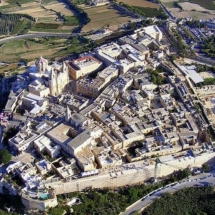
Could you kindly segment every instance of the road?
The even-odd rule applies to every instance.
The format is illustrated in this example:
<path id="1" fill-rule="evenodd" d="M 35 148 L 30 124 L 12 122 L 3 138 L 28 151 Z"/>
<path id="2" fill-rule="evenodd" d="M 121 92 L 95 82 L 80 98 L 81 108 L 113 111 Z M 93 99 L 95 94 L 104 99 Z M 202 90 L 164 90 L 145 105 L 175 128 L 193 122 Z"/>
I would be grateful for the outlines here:
<path id="1" fill-rule="evenodd" d="M 166 14 L 169 18 L 174 19 L 174 17 L 172 15 L 161 2 L 160 4 Z"/>
<path id="2" fill-rule="evenodd" d="M 210 184 L 210 183 L 214 185 L 215 187 L 215 174 L 211 173 L 204 173 L 197 176 L 194 176 L 190 177 L 190 179 L 180 182 L 173 186 L 169 185 L 168 185 L 165 187 L 161 188 L 154 192 L 151 196 L 147 196 L 142 198 L 127 208 L 126 211 L 121 213 L 120 215 L 128 215 L 135 211 L 137 211 L 144 207 L 145 207 L 151 203 L 156 199 L 161 197 L 164 193 L 172 193 L 177 191 L 186 187 L 198 186 L 202 186 Z"/>
<path id="3" fill-rule="evenodd" d="M 1 39 L 0 38 L 0 43 L 4 43 L 10 41 L 20 39 L 28 38 L 43 37 L 64 37 L 77 36 L 81 34 L 77 33 L 46 33 L 42 32 L 40 33 L 36 33 L 21 35 L 13 36 Z"/>

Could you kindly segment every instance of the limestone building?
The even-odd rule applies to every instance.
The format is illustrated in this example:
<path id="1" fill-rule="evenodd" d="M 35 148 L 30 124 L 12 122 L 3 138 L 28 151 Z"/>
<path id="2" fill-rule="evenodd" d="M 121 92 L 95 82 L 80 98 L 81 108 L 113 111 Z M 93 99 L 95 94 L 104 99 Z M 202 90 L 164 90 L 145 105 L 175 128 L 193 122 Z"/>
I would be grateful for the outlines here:
<path id="1" fill-rule="evenodd" d="M 48 61 L 41 56 L 35 63 L 36 68 L 36 72 L 33 73 L 29 73 L 29 77 L 34 81 L 29 85 L 28 89 L 30 93 L 43 97 L 47 97 L 49 94 L 53 96 L 56 96 L 63 92 L 69 82 L 69 78 L 68 67 L 66 63 L 64 61 L 61 66 L 61 64 L 57 64 L 50 66 L 48 65 Z"/>
<path id="2" fill-rule="evenodd" d="M 75 80 L 79 79 L 79 78 L 84 76 L 92 72 L 97 70 L 98 69 L 102 66 L 102 62 L 90 55 L 82 57 L 81 57 L 77 59 L 69 61 L 67 63 L 69 69 L 70 77 Z"/>

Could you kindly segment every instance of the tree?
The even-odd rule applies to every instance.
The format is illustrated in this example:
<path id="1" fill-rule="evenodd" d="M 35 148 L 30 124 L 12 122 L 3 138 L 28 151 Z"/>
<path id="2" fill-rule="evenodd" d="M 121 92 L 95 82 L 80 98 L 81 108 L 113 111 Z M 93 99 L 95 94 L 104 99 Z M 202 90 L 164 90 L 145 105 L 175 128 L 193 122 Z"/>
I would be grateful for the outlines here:
<path id="1" fill-rule="evenodd" d="M 172 55 L 170 55 L 169 58 L 171 62 L 174 62 L 176 59 L 176 57 Z"/>
<path id="2" fill-rule="evenodd" d="M 8 144 L 8 140 L 14 136 L 18 133 L 18 129 L 14 127 L 9 128 L 4 134 L 3 141 L 3 142 L 6 146 Z"/>
<path id="3" fill-rule="evenodd" d="M 209 165 L 207 164 L 203 164 L 202 167 L 203 172 L 208 172 L 210 169 Z"/>
<path id="4" fill-rule="evenodd" d="M 12 155 L 8 153 L 9 152 L 5 149 L 0 149 L 0 164 L 3 164 L 1 163 L 5 164 L 9 163 L 11 159 Z"/>

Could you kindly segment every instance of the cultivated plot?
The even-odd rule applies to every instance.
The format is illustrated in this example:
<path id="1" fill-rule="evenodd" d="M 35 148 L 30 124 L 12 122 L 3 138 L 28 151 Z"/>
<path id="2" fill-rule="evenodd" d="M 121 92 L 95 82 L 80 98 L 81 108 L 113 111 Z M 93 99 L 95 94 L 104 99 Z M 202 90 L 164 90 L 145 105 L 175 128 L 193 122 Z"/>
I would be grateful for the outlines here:
<path id="1" fill-rule="evenodd" d="M 155 8 L 159 8 L 159 5 L 155 3 L 149 1 L 143 0 L 121 0 L 119 1 L 129 5 L 134 6 L 142 7 Z"/>
<path id="2" fill-rule="evenodd" d="M 132 17 L 128 16 L 127 15 L 122 13 L 110 6 L 106 5 L 103 6 L 89 8 L 85 8 L 84 10 L 88 15 L 91 21 L 81 29 L 83 30 L 81 31 L 86 32 L 94 30 L 97 30 L 104 27 L 108 26 L 113 30 L 118 27 L 116 26 L 122 23 L 125 23 L 132 19 Z"/>

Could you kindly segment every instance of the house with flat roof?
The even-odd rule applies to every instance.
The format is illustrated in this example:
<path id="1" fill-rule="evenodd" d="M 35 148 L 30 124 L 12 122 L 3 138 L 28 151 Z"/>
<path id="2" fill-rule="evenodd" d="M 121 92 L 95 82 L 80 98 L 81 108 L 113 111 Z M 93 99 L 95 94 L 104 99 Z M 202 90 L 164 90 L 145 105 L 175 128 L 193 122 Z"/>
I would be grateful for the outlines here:
<path id="1" fill-rule="evenodd" d="M 49 138 L 43 135 L 43 136 L 40 137 L 34 141 L 34 146 L 36 150 L 40 153 L 46 152 L 51 158 L 56 158 L 60 153 L 60 149 L 61 149 L 59 145 L 54 144 Z"/>
<path id="2" fill-rule="evenodd" d="M 51 164 L 50 162 L 44 159 L 45 160 L 42 160 L 38 162 L 35 163 L 35 165 L 38 171 L 41 175 L 45 175 L 46 174 L 52 169 Z"/>

